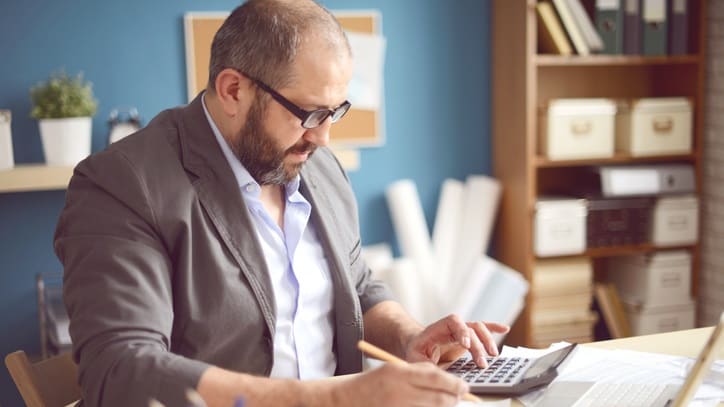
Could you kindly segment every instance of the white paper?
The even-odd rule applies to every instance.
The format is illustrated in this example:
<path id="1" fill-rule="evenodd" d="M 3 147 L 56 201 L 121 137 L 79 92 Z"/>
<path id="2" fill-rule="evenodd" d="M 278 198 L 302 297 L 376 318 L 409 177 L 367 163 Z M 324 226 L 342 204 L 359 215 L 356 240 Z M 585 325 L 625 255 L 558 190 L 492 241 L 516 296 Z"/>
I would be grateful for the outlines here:
<path id="1" fill-rule="evenodd" d="M 477 300 L 465 316 L 467 320 L 497 322 L 510 325 L 516 320 L 523 305 L 525 296 L 529 288 L 528 282 L 523 278 L 521 274 L 499 262 L 487 256 L 480 256 L 480 267 L 490 273 L 490 277 L 482 289 L 468 285 L 463 286 L 459 296 L 468 295 L 463 293 L 468 290 L 479 290 L 473 295 Z M 501 335 L 494 335 L 496 342 L 500 342 Z"/>
<path id="2" fill-rule="evenodd" d="M 486 262 L 480 257 L 474 264 L 464 288 L 454 295 L 450 295 L 450 301 L 454 304 L 453 308 L 453 312 L 459 315 L 466 320 L 472 320 L 473 316 L 473 310 L 480 300 L 480 295 L 484 290 L 495 272 L 495 269 L 490 262 Z"/>
<path id="3" fill-rule="evenodd" d="M 353 76 L 349 85 L 349 100 L 354 108 L 370 110 L 378 110 L 382 104 L 384 61 L 386 42 L 385 38 L 379 35 L 354 32 L 346 32 L 352 50 L 353 58 Z"/>
<path id="4" fill-rule="evenodd" d="M 583 346 L 579 346 L 572 359 L 566 363 L 554 382 L 573 381 L 583 381 L 613 383 L 670 384 L 682 385 L 689 370 L 694 362 L 692 358 L 653 353 L 622 350 L 607 350 Z M 709 374 L 699 388 L 694 398 L 696 405 L 707 405 L 714 400 L 714 406 L 724 399 L 724 360 L 714 362 Z M 547 349 L 533 349 L 504 347 L 500 354 L 508 357 L 512 355 L 531 357 L 538 357 L 569 344 L 562 342 L 553 344 Z M 545 388 L 525 394 L 517 399 L 526 406 L 533 406 L 543 398 Z"/>
<path id="5" fill-rule="evenodd" d="M 476 402 L 466 401 L 462 401 L 457 404 L 456 407 L 511 407 L 511 399 L 501 399 L 503 400 L 491 401 L 484 401 L 480 403 Z"/>

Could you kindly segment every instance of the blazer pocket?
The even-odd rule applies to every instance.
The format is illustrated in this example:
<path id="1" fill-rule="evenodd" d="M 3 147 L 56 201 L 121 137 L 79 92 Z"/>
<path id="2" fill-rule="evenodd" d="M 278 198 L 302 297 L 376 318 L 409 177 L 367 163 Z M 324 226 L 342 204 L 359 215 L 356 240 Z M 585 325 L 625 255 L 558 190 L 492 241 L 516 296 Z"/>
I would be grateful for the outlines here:
<path id="1" fill-rule="evenodd" d="M 354 265 L 359 259 L 361 255 L 361 240 L 358 239 L 355 243 L 351 250 L 349 254 L 350 264 L 350 265 Z"/>

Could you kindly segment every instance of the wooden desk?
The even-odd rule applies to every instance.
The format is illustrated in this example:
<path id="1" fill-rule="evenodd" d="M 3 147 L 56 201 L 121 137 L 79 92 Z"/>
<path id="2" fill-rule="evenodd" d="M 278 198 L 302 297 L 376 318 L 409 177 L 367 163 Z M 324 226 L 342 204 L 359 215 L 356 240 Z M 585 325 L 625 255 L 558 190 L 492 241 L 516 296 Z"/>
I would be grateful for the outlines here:
<path id="1" fill-rule="evenodd" d="M 585 346 L 606 349 L 622 349 L 645 352 L 659 353 L 680 356 L 697 357 L 700 351 L 713 331 L 713 327 L 707 327 L 666 333 L 627 338 L 596 342 L 585 344 Z M 724 347 L 718 350 L 717 359 L 724 359 Z"/>
<path id="2" fill-rule="evenodd" d="M 696 357 L 714 329 L 711 327 L 688 330 L 627 338 L 596 342 L 585 344 L 584 346 L 589 347 L 614 350 L 621 349 L 681 356 Z M 522 404 L 515 399 L 512 399 L 511 407 L 522 407 Z M 718 354 L 717 359 L 724 359 L 724 348 L 720 348 Z M 500 400 L 502 398 L 490 397 L 483 397 L 483 400 L 488 401 Z M 724 403 L 720 403 L 720 407 L 724 406 Z"/>
<path id="3" fill-rule="evenodd" d="M 588 343 L 582 346 L 603 349 L 620 349 L 645 352 L 666 354 L 678 356 L 697 357 L 700 351 L 713 331 L 713 327 L 707 327 L 666 333 Z M 718 351 L 717 359 L 724 359 L 724 348 L 720 348 Z M 522 407 L 522 404 L 513 398 L 511 406 L 516 407 Z M 489 401 L 499 400 L 501 398 L 485 397 L 484 400 Z M 720 403 L 720 407 L 724 406 L 724 403 Z"/>

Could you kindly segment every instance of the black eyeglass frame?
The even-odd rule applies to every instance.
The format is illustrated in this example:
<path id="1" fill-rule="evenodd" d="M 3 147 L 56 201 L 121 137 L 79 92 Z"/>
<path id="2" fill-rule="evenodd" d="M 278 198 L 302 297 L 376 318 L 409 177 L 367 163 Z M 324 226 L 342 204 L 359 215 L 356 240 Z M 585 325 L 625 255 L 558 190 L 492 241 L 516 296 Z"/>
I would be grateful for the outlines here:
<path id="1" fill-rule="evenodd" d="M 343 117 L 351 107 L 351 103 L 347 100 L 335 109 L 320 109 L 309 111 L 301 108 L 289 100 L 262 81 L 240 72 L 247 77 L 263 90 L 270 94 L 273 98 L 290 112 L 300 119 L 302 127 L 308 129 L 312 129 L 321 125 L 330 116 L 333 124 Z"/>

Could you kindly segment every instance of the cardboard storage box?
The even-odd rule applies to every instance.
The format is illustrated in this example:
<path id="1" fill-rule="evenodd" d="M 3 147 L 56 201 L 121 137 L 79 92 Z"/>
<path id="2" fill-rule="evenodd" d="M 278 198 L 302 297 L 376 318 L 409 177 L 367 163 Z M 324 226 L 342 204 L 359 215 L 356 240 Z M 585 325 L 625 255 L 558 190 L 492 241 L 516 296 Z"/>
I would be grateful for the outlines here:
<path id="1" fill-rule="evenodd" d="M 650 233 L 652 199 L 648 198 L 592 198 L 588 198 L 588 214 L 586 222 L 587 244 L 589 248 L 642 244 L 648 242 Z"/>
<path id="2" fill-rule="evenodd" d="M 695 305 L 693 301 L 682 304 L 652 307 L 636 304 L 624 303 L 631 328 L 632 335 L 636 336 L 690 329 L 695 328 Z"/>
<path id="3" fill-rule="evenodd" d="M 547 110 L 542 110 L 539 119 L 539 153 L 552 160 L 599 158 L 610 157 L 614 155 L 614 135 L 616 104 L 610 99 L 555 99 L 550 101 Z"/>
<path id="4" fill-rule="evenodd" d="M 652 235 L 651 242 L 658 246 L 666 246 L 687 245 L 696 243 L 698 239 L 698 218 L 699 208 L 697 196 L 691 195 L 686 195 L 684 196 L 660 197 L 654 205 L 653 216 Z"/>
<path id="5" fill-rule="evenodd" d="M 534 251 L 537 256 L 541 257 L 574 254 L 582 253 L 586 247 L 586 201 L 581 199 L 541 198 L 537 201 L 534 225 Z"/>
<path id="6" fill-rule="evenodd" d="M 618 103 L 616 119 L 616 150 L 626 152 L 634 156 L 643 156 L 677 154 L 686 154 L 692 152 L 692 104 L 688 98 L 679 97 L 677 98 L 643 98 L 628 102 L 622 101 Z"/>
<path id="7" fill-rule="evenodd" d="M 647 306 L 659 306 L 686 303 L 690 301 L 691 281 L 691 254 L 683 249 L 678 251 L 665 251 L 644 255 L 613 257 L 605 261 L 605 274 L 607 280 L 614 283 L 623 301 L 631 303 L 641 303 Z"/>

